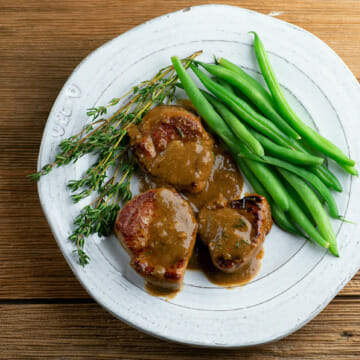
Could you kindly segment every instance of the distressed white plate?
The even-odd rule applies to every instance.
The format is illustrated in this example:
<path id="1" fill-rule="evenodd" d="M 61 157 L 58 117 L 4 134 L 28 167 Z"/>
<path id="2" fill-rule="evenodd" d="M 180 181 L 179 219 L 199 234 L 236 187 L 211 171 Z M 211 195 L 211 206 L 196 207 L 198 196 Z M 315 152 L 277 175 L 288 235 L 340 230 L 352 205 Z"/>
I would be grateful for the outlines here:
<path id="1" fill-rule="evenodd" d="M 68 237 L 73 232 L 73 219 L 85 203 L 72 205 L 66 185 L 68 180 L 78 178 L 94 159 L 85 158 L 77 163 L 54 171 L 40 180 L 38 190 L 44 211 L 59 246 L 75 275 L 95 300 L 118 318 L 135 327 L 158 337 L 193 345 L 215 347 L 234 347 L 254 345 L 279 339 L 298 329 L 319 313 L 351 278 L 360 267 L 359 226 L 334 221 L 341 257 L 337 259 L 329 255 L 322 249 L 281 231 L 275 225 L 265 242 L 265 254 L 261 270 L 257 277 L 246 286 L 228 290 L 213 285 L 199 272 L 187 270 L 184 288 L 178 296 L 168 301 L 148 295 L 144 290 L 143 280 L 129 267 L 129 259 L 114 236 L 102 239 L 95 236 L 87 240 L 86 250 L 92 259 L 90 264 L 84 269 L 79 266 Z M 360 89 L 356 80 L 344 63 L 329 47 L 313 35 L 295 26 L 264 15 L 236 7 L 217 5 L 208 5 L 190 8 L 154 19 L 110 41 L 83 60 L 63 87 L 51 111 L 43 136 L 38 163 L 40 167 L 53 160 L 59 142 L 82 128 L 88 120 L 85 114 L 87 108 L 104 104 L 139 82 L 153 76 L 158 69 L 169 64 L 171 55 L 187 56 L 197 50 L 203 50 L 202 60 L 210 61 L 213 54 L 226 57 L 242 66 L 260 79 L 252 46 L 252 37 L 246 33 L 253 29 L 261 35 L 281 83 L 294 107 L 308 123 L 315 127 L 359 163 L 359 139 Z M 359 178 L 351 178 L 331 162 L 330 167 L 338 176 L 344 188 L 343 192 L 334 194 L 341 211 L 347 219 L 359 222 Z"/>

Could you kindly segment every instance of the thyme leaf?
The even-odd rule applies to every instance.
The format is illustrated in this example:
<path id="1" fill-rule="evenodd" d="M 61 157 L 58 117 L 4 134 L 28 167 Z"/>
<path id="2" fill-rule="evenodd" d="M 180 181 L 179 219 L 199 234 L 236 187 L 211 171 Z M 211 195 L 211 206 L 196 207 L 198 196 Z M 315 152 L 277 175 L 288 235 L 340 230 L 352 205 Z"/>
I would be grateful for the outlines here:
<path id="1" fill-rule="evenodd" d="M 181 138 L 184 138 L 184 134 L 180 127 L 176 127 L 176 131 L 177 131 Z"/>
<path id="2" fill-rule="evenodd" d="M 234 227 L 238 228 L 242 228 L 242 227 L 246 226 L 246 222 L 243 219 L 239 218 L 236 220 L 236 224 L 235 222 Z"/>
<path id="3" fill-rule="evenodd" d="M 86 113 L 91 120 L 80 132 L 61 141 L 59 145 L 59 151 L 52 163 L 47 164 L 37 172 L 27 176 L 32 180 L 38 180 L 43 176 L 49 173 L 55 168 L 76 162 L 85 155 L 90 154 L 96 155 L 97 159 L 87 170 L 80 179 L 70 180 L 67 186 L 72 193 L 72 200 L 77 204 L 95 193 L 95 200 L 83 207 L 74 221 L 75 230 L 68 238 L 77 246 L 74 252 L 78 255 L 79 263 L 83 266 L 89 263 L 90 258 L 84 250 L 86 237 L 96 233 L 100 236 L 106 236 L 111 233 L 118 212 L 120 208 L 119 203 L 125 203 L 131 199 L 130 182 L 135 170 L 135 162 L 129 148 L 129 139 L 126 131 L 130 125 L 140 123 L 144 115 L 154 106 L 158 104 L 169 103 L 174 99 L 178 78 L 173 67 L 169 66 L 159 70 L 152 79 L 144 81 L 130 90 L 119 98 L 114 98 L 106 105 L 89 108 Z M 192 60 L 201 53 L 197 52 L 182 61 L 186 68 Z M 109 108 L 120 104 L 119 109 L 112 115 L 106 118 Z M 179 135 L 183 136 L 180 128 Z"/>

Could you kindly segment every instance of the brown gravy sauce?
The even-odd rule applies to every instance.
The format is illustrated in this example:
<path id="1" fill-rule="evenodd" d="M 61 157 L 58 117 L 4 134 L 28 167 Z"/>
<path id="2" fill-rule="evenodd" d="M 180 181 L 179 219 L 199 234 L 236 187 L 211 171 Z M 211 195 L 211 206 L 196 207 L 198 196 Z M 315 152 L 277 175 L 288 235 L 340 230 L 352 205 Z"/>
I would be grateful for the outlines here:
<path id="1" fill-rule="evenodd" d="M 217 285 L 230 288 L 239 285 L 243 285 L 247 283 L 257 275 L 261 267 L 261 260 L 263 257 L 264 252 L 262 248 L 254 259 L 247 265 L 237 272 L 229 274 L 224 273 L 215 267 L 212 262 L 210 257 L 208 248 L 199 241 L 198 241 L 194 249 L 193 255 L 190 260 L 187 269 L 194 270 L 201 270 L 205 274 L 209 281 Z"/>
<path id="2" fill-rule="evenodd" d="M 149 247 L 149 251 L 152 261 L 155 265 L 154 271 L 159 273 L 163 272 L 165 268 L 173 265 L 185 258 L 191 249 L 192 242 L 194 238 L 194 233 L 196 226 L 193 216 L 190 215 L 188 206 L 183 205 L 187 203 L 181 197 L 172 195 L 174 192 L 164 189 L 155 195 L 155 202 L 157 209 L 157 215 L 150 225 L 149 230 L 149 236 L 150 240 Z"/>
<path id="3" fill-rule="evenodd" d="M 190 179 L 194 179 L 196 183 L 202 182 L 203 183 L 211 170 L 213 162 L 211 150 L 204 146 L 199 142 L 184 142 L 175 140 L 168 145 L 165 151 L 158 155 L 149 168 L 151 168 L 151 173 L 160 178 L 168 179 L 169 183 L 176 185 L 180 184 L 186 184 Z"/>
<path id="4" fill-rule="evenodd" d="M 181 288 L 177 290 L 174 291 L 169 289 L 163 289 L 155 286 L 147 282 L 145 282 L 145 288 L 148 294 L 152 295 L 150 296 L 164 297 L 168 299 L 171 299 L 175 297 L 181 290 Z"/>
<path id="5" fill-rule="evenodd" d="M 196 216 L 202 207 L 208 203 L 217 200 L 221 194 L 224 200 L 240 199 L 243 186 L 243 180 L 236 164 L 229 153 L 224 150 L 221 146 L 215 144 L 213 153 L 214 159 L 214 164 L 209 178 L 204 191 L 195 194 L 187 192 L 182 192 L 183 197 L 188 200 Z M 245 284 L 255 277 L 259 271 L 261 266 L 261 260 L 263 256 L 263 250 L 261 249 L 256 257 L 246 266 L 236 273 L 228 274 L 221 271 L 214 266 L 211 260 L 208 248 L 198 239 L 188 265 L 186 269 L 203 271 L 209 281 L 217 285 L 225 287 L 231 287 Z M 169 185 L 158 183 L 147 174 L 140 173 L 139 191 L 142 192 L 159 187 L 170 187 Z M 176 296 L 176 292 L 164 292 L 146 284 L 147 291 L 154 296 L 160 296 L 170 298 Z"/>
<path id="6" fill-rule="evenodd" d="M 188 200 L 195 214 L 196 215 L 203 206 L 209 202 L 217 200 L 222 193 L 224 200 L 240 199 L 243 186 L 243 180 L 239 172 L 236 164 L 229 153 L 225 151 L 221 146 L 215 144 L 213 153 L 214 159 L 214 163 L 205 188 L 201 193 L 191 193 L 183 191 L 182 194 L 186 200 Z M 139 191 L 142 192 L 159 187 L 171 187 L 168 185 L 156 182 L 152 177 L 147 174 L 142 173 L 140 176 Z"/>
<path id="7" fill-rule="evenodd" d="M 208 209 L 206 206 L 201 212 L 199 216 L 199 226 L 198 233 L 205 244 L 209 247 L 212 252 L 213 258 L 221 257 L 225 260 L 231 260 L 232 258 L 245 259 L 249 255 L 249 250 L 253 248 L 251 241 L 252 225 L 250 221 L 245 217 L 239 214 L 237 210 L 228 207 L 216 209 Z"/>

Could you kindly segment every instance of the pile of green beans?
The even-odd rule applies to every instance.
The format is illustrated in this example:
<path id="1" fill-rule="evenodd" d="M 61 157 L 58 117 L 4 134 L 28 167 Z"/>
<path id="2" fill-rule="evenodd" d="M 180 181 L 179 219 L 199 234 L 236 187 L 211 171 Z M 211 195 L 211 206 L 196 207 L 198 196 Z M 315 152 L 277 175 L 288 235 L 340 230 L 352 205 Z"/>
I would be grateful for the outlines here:
<path id="1" fill-rule="evenodd" d="M 328 249 L 334 256 L 339 256 L 336 240 L 327 212 L 324 207 L 326 203 L 330 217 L 341 219 L 337 205 L 330 189 L 342 191 L 341 184 L 334 174 L 324 165 L 324 155 L 335 160 L 344 170 L 353 175 L 357 175 L 354 161 L 349 158 L 336 146 L 303 123 L 290 107 L 283 94 L 264 48 L 257 34 L 253 33 L 255 37 L 254 48 L 258 63 L 270 92 L 238 66 L 224 58 L 217 59 L 216 64 L 207 64 L 197 61 L 191 63 L 190 68 L 209 92 L 199 89 L 176 56 L 171 58 L 182 87 L 212 132 L 219 136 L 233 156 L 243 174 L 255 191 L 266 198 L 270 205 L 274 221 L 285 231 L 307 238 Z M 199 66 L 215 77 L 209 77 Z M 316 151 L 309 150 L 307 144 Z"/>
<path id="2" fill-rule="evenodd" d="M 262 97 L 264 97 L 266 101 L 272 102 L 272 97 L 266 89 L 262 87 L 262 85 L 249 75 L 240 67 L 234 64 L 228 60 L 220 57 L 217 61 L 221 66 L 236 73 L 241 75 L 247 85 L 255 88 L 258 92 L 262 93 Z M 327 186 L 337 191 L 341 192 L 342 188 L 340 183 L 336 177 L 323 165 L 320 167 L 312 170 Z M 293 148 L 300 152 L 309 154 L 309 151 L 299 142 L 291 139 L 291 144 L 288 144 L 289 148 Z M 348 172 L 353 175 L 357 175 L 357 170 L 353 167 L 343 165 L 339 165 L 346 168 Z M 270 152 L 272 150 L 266 149 Z"/>
<path id="3" fill-rule="evenodd" d="M 219 84 L 214 81 L 196 67 L 194 65 L 190 65 L 190 67 L 206 88 L 227 105 L 238 116 L 249 125 L 256 129 L 260 132 L 282 145 L 288 146 L 289 142 L 285 134 L 281 131 L 269 120 L 260 114 L 247 103 Z M 186 92 L 185 85 L 184 87 Z"/>
<path id="4" fill-rule="evenodd" d="M 292 110 L 285 97 L 282 91 L 265 49 L 258 35 L 253 31 L 254 37 L 254 48 L 260 69 L 269 88 L 277 109 L 280 113 L 297 132 L 310 143 L 313 147 L 317 149 L 340 164 L 346 166 L 345 169 L 347 171 L 356 164 L 355 162 L 347 157 L 342 151 L 327 139 L 303 123 L 296 113 Z"/>
<path id="5" fill-rule="evenodd" d="M 266 91 L 265 92 L 259 91 L 259 88 L 249 84 L 247 77 L 243 76 L 239 72 L 235 73 L 223 67 L 210 64 L 205 64 L 201 62 L 197 62 L 211 74 L 225 81 L 238 88 L 262 113 L 265 116 L 277 126 L 287 135 L 299 140 L 300 137 L 277 112 L 272 103 L 271 99 Z"/>
<path id="6" fill-rule="evenodd" d="M 209 101 L 222 117 L 231 129 L 238 139 L 243 141 L 246 146 L 256 154 L 260 156 L 265 156 L 264 150 L 261 144 L 237 118 L 231 111 L 227 109 L 227 107 L 215 98 L 206 92 L 201 91 L 205 98 Z"/>

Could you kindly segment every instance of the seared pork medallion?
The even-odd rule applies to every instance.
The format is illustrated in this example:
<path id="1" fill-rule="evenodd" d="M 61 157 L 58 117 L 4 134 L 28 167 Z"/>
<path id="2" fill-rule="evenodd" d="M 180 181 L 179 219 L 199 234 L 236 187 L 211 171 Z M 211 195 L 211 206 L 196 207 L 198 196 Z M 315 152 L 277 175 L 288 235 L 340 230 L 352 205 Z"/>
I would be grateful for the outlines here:
<path id="1" fill-rule="evenodd" d="M 193 193 L 201 192 L 205 187 L 207 179 L 211 172 L 214 160 L 213 157 L 213 140 L 209 134 L 205 131 L 201 123 L 200 118 L 193 113 L 179 106 L 162 105 L 156 107 L 144 116 L 143 121 L 137 125 L 131 125 L 128 130 L 131 141 L 131 145 L 138 162 L 143 169 L 148 172 L 159 182 L 172 185 L 178 190 L 186 190 Z"/>
<path id="2" fill-rule="evenodd" d="M 172 190 L 165 188 L 158 188 L 142 193 L 126 204 L 118 214 L 115 224 L 114 230 L 121 243 L 131 257 L 131 266 L 152 285 L 158 288 L 172 290 L 178 290 L 181 286 L 184 274 L 195 243 L 197 226 L 190 206 L 179 194 Z"/>
<path id="3" fill-rule="evenodd" d="M 272 225 L 272 219 L 269 205 L 265 198 L 259 195 L 251 195 L 238 200 L 234 200 L 227 202 L 221 200 L 209 204 L 203 207 L 199 214 L 199 234 L 203 243 L 208 246 L 211 258 L 213 263 L 217 268 L 226 273 L 233 273 L 237 271 L 254 259 L 260 250 L 266 235 L 269 233 Z"/>

